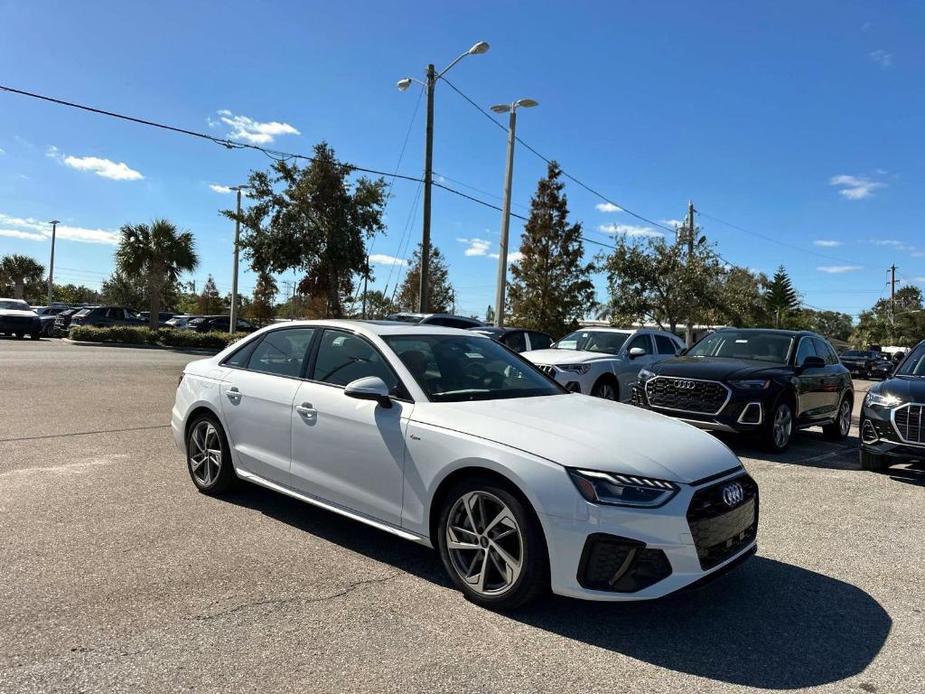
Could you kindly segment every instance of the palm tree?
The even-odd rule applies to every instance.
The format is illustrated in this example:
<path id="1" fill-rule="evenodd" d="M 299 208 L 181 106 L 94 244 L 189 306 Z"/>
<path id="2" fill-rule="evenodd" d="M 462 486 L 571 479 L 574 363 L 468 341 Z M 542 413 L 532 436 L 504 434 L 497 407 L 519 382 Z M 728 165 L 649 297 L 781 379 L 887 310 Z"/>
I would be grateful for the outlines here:
<path id="1" fill-rule="evenodd" d="M 31 257 L 17 254 L 11 254 L 3 257 L 0 261 L 0 277 L 4 277 L 4 283 L 8 282 L 13 285 L 14 298 L 23 300 L 24 289 L 27 284 L 35 284 L 41 282 L 45 270 L 44 266 Z"/>
<path id="2" fill-rule="evenodd" d="M 188 231 L 179 232 L 174 224 L 164 219 L 156 219 L 150 224 L 125 225 L 120 229 L 121 237 L 119 247 L 116 252 L 116 263 L 118 271 L 130 277 L 138 276 L 144 283 L 150 304 L 150 327 L 155 330 L 158 326 L 164 288 L 171 284 L 176 283 L 181 273 L 194 270 L 199 263 L 192 234 Z"/>

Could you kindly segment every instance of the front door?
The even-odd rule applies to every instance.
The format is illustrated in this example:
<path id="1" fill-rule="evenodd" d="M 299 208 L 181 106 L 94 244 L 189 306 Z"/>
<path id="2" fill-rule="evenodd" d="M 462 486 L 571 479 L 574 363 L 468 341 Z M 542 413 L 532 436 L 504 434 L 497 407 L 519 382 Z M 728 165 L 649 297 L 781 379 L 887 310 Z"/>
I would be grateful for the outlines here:
<path id="1" fill-rule="evenodd" d="M 633 384 L 637 381 L 639 371 L 652 365 L 655 359 L 655 351 L 650 334 L 637 334 L 624 345 L 623 351 L 622 362 L 618 367 L 618 374 L 620 399 L 626 401 L 630 398 Z M 630 357 L 630 351 L 636 347 L 644 350 L 645 354 L 635 357 Z"/>
<path id="2" fill-rule="evenodd" d="M 807 357 L 817 357 L 813 339 L 805 335 L 800 339 L 794 364 L 798 382 L 798 411 L 796 415 L 803 420 L 810 420 L 825 416 L 827 400 L 825 389 L 826 368 L 806 368 L 804 364 Z"/>
<path id="3" fill-rule="evenodd" d="M 310 378 L 299 387 L 292 407 L 292 486 L 298 490 L 376 519 L 398 526 L 401 520 L 405 432 L 414 403 L 392 398 L 391 407 L 385 407 L 374 401 L 354 399 L 344 394 L 344 386 L 357 379 L 370 376 L 380 377 L 396 395 L 402 394 L 398 378 L 376 348 L 363 337 L 342 330 L 326 329 L 322 333 Z"/>

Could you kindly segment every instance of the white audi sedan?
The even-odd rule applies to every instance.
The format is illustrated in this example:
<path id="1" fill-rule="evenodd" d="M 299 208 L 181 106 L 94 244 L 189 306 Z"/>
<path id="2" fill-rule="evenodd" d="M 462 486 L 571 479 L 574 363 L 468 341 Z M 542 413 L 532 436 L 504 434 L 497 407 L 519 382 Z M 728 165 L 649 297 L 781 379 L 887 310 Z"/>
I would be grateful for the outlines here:
<path id="1" fill-rule="evenodd" d="M 172 428 L 196 488 L 207 494 L 225 493 L 237 480 L 249 481 L 418 543 L 437 548 L 451 580 L 471 601 L 493 608 L 516 608 L 550 589 L 557 594 L 596 601 L 658 598 L 737 565 L 756 551 L 759 491 L 734 454 L 717 439 L 688 425 L 648 411 L 570 392 L 518 355 L 485 336 L 458 329 L 403 324 L 331 320 L 287 323 L 258 331 L 211 358 L 189 363 L 182 374 L 172 414 Z"/>

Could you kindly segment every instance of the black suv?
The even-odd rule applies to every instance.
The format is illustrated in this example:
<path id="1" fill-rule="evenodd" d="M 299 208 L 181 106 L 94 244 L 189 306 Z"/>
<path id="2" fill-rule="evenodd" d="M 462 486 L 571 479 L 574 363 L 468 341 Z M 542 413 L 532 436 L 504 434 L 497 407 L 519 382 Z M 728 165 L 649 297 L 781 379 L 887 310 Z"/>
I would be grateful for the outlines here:
<path id="1" fill-rule="evenodd" d="M 892 373 L 894 365 L 890 360 L 889 356 L 882 352 L 873 350 L 847 350 L 840 355 L 840 361 L 850 371 L 852 376 L 859 377 L 863 379 L 878 378 L 888 378 Z"/>
<path id="2" fill-rule="evenodd" d="M 230 329 L 230 315 L 212 315 L 198 317 L 190 320 L 188 324 L 188 328 L 201 333 L 216 331 L 221 332 L 228 332 Z M 249 333 L 254 332 L 257 328 L 247 320 L 240 318 L 236 318 L 236 332 L 241 333 Z"/>
<path id="3" fill-rule="evenodd" d="M 860 463 L 864 469 L 879 470 L 902 460 L 916 460 L 925 461 L 925 341 L 921 341 L 898 366 L 893 377 L 871 387 L 865 398 L 861 416 L 860 433 Z"/>
<path id="4" fill-rule="evenodd" d="M 850 429 L 853 400 L 853 387 L 849 372 L 840 362 L 835 351 L 824 338 L 812 332 L 762 329 L 721 329 L 705 337 L 679 357 L 658 362 L 640 371 L 633 395 L 633 403 L 675 417 L 705 429 L 756 434 L 771 451 L 782 451 L 789 445 L 794 429 L 821 424 L 827 437 L 836 440 L 846 438 Z"/>
<path id="5" fill-rule="evenodd" d="M 131 309 L 120 306 L 98 306 L 100 307 L 82 309 L 72 316 L 68 327 L 81 326 L 98 327 L 131 326 L 142 327 L 148 323 L 137 313 Z"/>

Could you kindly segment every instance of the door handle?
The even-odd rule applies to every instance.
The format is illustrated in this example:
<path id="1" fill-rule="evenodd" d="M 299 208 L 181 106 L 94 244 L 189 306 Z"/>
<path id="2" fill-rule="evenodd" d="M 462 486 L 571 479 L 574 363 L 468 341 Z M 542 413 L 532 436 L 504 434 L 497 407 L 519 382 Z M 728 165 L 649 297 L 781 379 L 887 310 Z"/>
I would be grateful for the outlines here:
<path id="1" fill-rule="evenodd" d="M 307 419 L 314 419 L 317 414 L 317 410 L 313 408 L 312 403 L 305 402 L 300 405 L 296 405 L 294 409 L 302 416 Z"/>
<path id="2" fill-rule="evenodd" d="M 241 398 L 243 394 L 239 390 L 236 386 L 232 386 L 226 393 L 227 397 L 232 400 L 235 400 Z"/>

